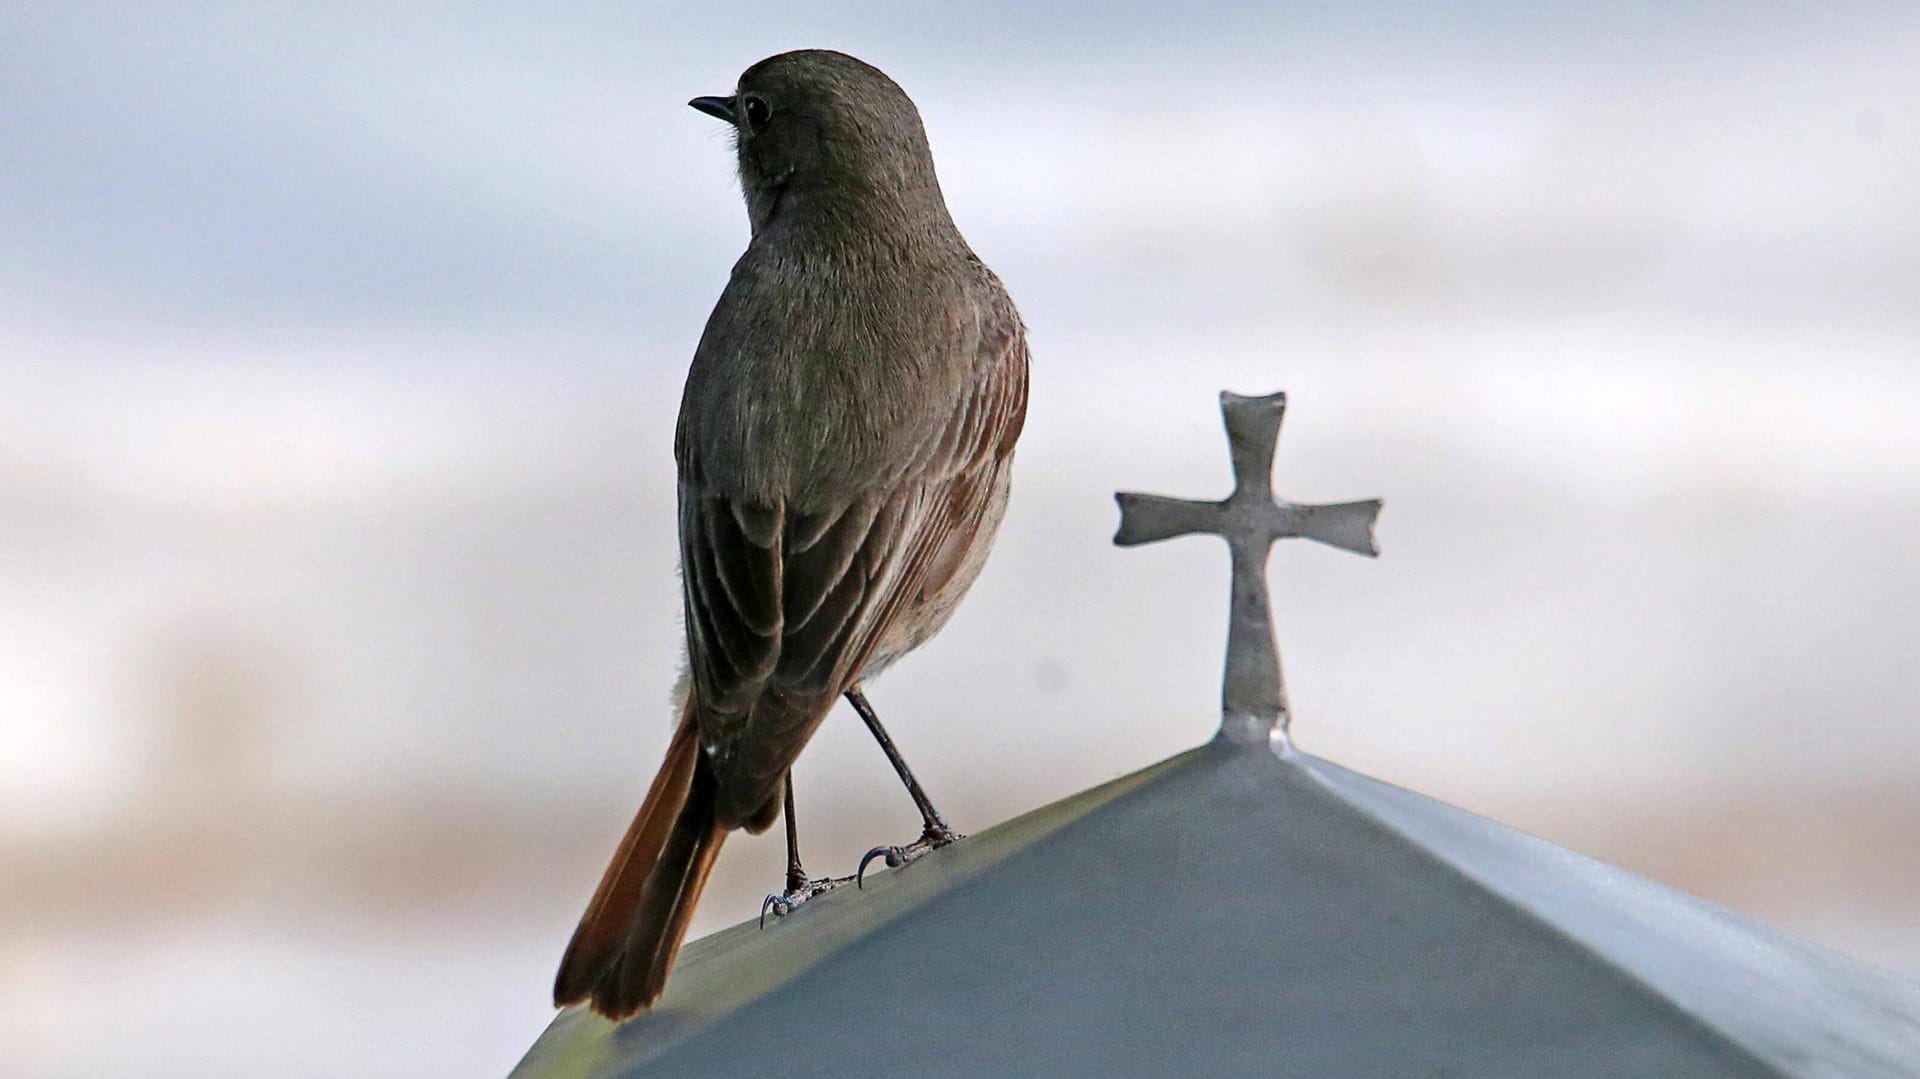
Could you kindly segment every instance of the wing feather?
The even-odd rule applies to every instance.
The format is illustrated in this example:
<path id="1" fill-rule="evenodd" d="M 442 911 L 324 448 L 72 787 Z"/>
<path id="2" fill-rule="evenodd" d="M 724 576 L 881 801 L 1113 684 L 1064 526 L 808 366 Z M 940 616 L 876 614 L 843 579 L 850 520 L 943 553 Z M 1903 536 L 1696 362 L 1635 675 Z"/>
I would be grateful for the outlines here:
<path id="1" fill-rule="evenodd" d="M 843 508 L 821 514 L 798 515 L 789 537 L 781 576 L 792 583 L 785 597 L 784 616 L 789 633 L 810 625 L 824 602 L 841 587 L 842 581 L 861 552 L 882 505 L 881 499 L 869 497 L 857 500 Z"/>

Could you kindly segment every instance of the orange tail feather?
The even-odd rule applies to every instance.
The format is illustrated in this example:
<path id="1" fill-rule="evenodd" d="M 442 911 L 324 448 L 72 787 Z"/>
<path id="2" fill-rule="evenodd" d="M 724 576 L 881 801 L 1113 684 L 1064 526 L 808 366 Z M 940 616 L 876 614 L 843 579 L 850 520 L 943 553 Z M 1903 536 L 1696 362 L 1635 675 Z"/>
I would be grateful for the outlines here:
<path id="1" fill-rule="evenodd" d="M 612 1019 L 625 1019 L 658 1000 L 726 833 L 715 821 L 715 780 L 701 752 L 690 702 L 646 799 L 606 871 L 567 948 L 555 980 L 555 1005 L 563 1007 L 590 1000 L 595 1010 Z"/>

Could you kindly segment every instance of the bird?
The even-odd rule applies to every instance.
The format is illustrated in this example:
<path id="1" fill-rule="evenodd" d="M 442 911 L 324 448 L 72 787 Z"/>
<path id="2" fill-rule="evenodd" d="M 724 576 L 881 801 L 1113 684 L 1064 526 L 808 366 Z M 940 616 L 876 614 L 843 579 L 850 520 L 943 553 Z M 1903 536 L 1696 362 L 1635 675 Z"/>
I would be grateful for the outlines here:
<path id="1" fill-rule="evenodd" d="M 881 744 L 923 816 L 924 832 L 913 844 L 876 848 L 867 855 L 898 866 L 959 838 L 926 798 L 865 697 L 864 683 L 941 630 L 981 571 L 1008 505 L 1014 448 L 1026 420 L 1029 357 L 1024 323 L 1000 280 L 969 247 L 948 212 L 917 106 L 879 69 L 838 51 L 800 49 L 749 66 L 730 95 L 695 97 L 689 104 L 731 126 L 751 236 L 709 318 L 688 370 L 675 437 L 685 652 L 684 697 L 664 761 L 569 943 L 554 981 L 555 1006 L 585 1004 L 617 1022 L 658 1001 L 716 857 L 730 832 L 762 833 L 785 814 L 790 862 L 782 911 L 841 880 L 807 881 L 798 858 L 790 769 L 839 698 L 847 698 Z"/>

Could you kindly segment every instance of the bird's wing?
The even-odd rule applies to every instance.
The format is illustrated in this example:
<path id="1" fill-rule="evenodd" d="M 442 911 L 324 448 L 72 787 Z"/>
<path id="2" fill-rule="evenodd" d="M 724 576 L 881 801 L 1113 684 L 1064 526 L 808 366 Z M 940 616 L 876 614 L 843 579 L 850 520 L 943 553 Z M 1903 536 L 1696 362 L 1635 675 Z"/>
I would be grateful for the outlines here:
<path id="1" fill-rule="evenodd" d="M 938 439 L 922 447 L 900 481 L 873 488 L 826 512 L 803 512 L 780 502 L 753 504 L 683 484 L 680 505 L 683 577 L 690 666 L 703 730 L 719 780 L 722 821 L 743 822 L 777 797 L 781 779 L 835 699 L 854 683 L 876 646 L 901 615 L 941 589 L 961 567 L 1024 421 L 1026 401 L 1026 346 L 1016 320 L 993 345 L 995 354 L 966 397 L 958 401 Z"/>

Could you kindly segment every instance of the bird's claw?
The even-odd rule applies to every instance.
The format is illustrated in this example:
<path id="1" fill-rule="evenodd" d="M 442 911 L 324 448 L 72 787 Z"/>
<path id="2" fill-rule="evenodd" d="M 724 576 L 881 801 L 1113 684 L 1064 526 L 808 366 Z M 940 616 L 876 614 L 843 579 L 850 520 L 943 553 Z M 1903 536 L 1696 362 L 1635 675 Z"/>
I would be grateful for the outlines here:
<path id="1" fill-rule="evenodd" d="M 790 881 L 788 890 L 782 894 L 769 894 L 764 898 L 759 918 L 759 927 L 764 928 L 766 915 L 771 912 L 777 917 L 784 917 L 812 898 L 841 886 L 854 878 L 848 877 Z"/>
<path id="2" fill-rule="evenodd" d="M 878 846 L 868 851 L 861 860 L 854 878 L 857 887 L 863 888 L 865 871 L 874 860 L 883 858 L 888 869 L 896 869 L 915 861 L 931 851 L 936 850 L 964 837 L 947 827 L 929 827 L 918 840 L 904 846 L 896 845 Z"/>
<path id="3" fill-rule="evenodd" d="M 759 927 L 764 929 L 766 915 L 771 910 L 779 917 L 783 917 L 793 909 L 791 904 L 784 897 L 779 895 L 769 894 L 764 898 L 759 917 Z"/>
<path id="4" fill-rule="evenodd" d="M 857 888 L 864 888 L 864 875 L 870 863 L 877 858 L 884 858 L 888 868 L 898 868 L 906 864 L 908 860 L 905 849 L 899 846 L 880 846 L 872 849 L 863 856 L 855 874 Z"/>

